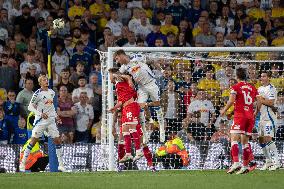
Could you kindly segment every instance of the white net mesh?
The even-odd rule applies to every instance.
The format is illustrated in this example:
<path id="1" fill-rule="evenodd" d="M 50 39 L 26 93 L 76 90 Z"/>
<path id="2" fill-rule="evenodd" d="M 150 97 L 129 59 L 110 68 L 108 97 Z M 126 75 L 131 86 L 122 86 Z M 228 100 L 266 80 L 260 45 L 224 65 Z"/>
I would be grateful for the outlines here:
<path id="1" fill-rule="evenodd" d="M 283 67 L 284 57 L 284 48 L 272 49 L 262 49 L 244 48 L 236 50 L 229 49 L 221 51 L 212 48 L 203 51 L 194 49 L 182 49 L 183 53 L 164 48 L 159 52 L 146 48 L 142 50 L 125 48 L 129 55 L 138 54 L 142 54 L 149 66 L 155 74 L 161 95 L 161 105 L 166 123 L 165 127 L 167 139 L 172 132 L 176 132 L 181 139 L 189 155 L 190 162 L 186 169 L 210 169 L 223 168 L 230 165 L 229 144 L 229 131 L 233 116 L 233 107 L 228 111 L 226 117 L 220 118 L 219 111 L 227 101 L 229 97 L 230 86 L 237 82 L 235 75 L 236 68 L 241 67 L 246 68 L 248 81 L 258 88 L 261 84 L 259 78 L 260 74 L 262 70 L 270 70 L 272 73 L 271 83 L 275 86 L 280 95 L 284 88 Z M 107 132 L 107 125 L 112 125 L 110 115 L 107 111 L 113 103 L 108 102 L 107 95 L 113 95 L 113 89 L 108 86 L 107 69 L 113 66 L 117 66 L 113 61 L 108 59 L 107 54 L 110 58 L 117 49 L 113 49 L 108 52 L 100 52 L 103 72 L 103 126 L 105 129 L 102 133 L 102 140 L 109 144 Z M 150 125 L 149 146 L 154 157 L 158 147 L 163 145 L 159 143 L 159 126 L 154 109 L 150 109 L 152 117 L 155 121 Z M 183 161 L 179 161 L 179 157 L 169 156 L 166 162 L 156 155 L 153 160 L 159 168 L 180 168 L 185 166 L 175 166 Z M 283 129 L 283 102 L 278 101 L 278 125 L 275 137 L 277 141 L 284 140 Z M 142 158 L 137 164 L 138 169 L 147 169 L 146 159 Z M 110 163 L 116 164 L 117 154 L 113 152 L 115 148 L 111 148 L 111 152 Z M 258 153 L 260 149 L 257 145 L 253 145 L 256 158 L 261 160 L 262 156 Z M 258 124 L 256 119 L 254 134 L 251 140 L 252 144 L 256 141 Z M 115 137 L 114 141 L 119 141 Z"/>

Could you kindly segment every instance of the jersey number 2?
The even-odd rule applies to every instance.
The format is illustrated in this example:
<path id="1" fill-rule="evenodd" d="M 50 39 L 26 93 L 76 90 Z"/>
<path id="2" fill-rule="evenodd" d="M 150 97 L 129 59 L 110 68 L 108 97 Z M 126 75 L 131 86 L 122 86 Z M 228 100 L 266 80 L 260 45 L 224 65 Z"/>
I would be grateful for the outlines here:
<path id="1" fill-rule="evenodd" d="M 242 91 L 244 98 L 244 100 L 246 105 L 250 105 L 252 102 L 252 97 L 250 96 L 250 92 L 245 93 L 247 92 L 246 91 Z"/>

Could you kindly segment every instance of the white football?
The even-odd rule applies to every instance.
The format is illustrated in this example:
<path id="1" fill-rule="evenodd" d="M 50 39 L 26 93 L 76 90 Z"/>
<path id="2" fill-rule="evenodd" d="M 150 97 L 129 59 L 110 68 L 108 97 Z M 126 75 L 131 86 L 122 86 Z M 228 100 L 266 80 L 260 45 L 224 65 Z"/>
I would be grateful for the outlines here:
<path id="1" fill-rule="evenodd" d="M 53 28 L 56 29 L 60 29 L 64 28 L 65 24 L 63 19 L 55 19 L 53 22 Z"/>

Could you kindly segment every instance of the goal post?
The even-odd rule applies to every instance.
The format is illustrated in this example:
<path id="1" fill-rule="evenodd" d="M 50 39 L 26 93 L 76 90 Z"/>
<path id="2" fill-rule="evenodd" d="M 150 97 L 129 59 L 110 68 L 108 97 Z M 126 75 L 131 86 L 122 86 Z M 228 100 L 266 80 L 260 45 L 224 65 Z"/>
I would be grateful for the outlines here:
<path id="1" fill-rule="evenodd" d="M 108 169 L 111 171 L 115 170 L 116 159 L 114 138 L 112 134 L 113 117 L 107 110 L 114 106 L 114 98 L 113 85 L 110 81 L 108 73 L 108 69 L 114 66 L 113 54 L 118 50 L 122 49 L 126 52 L 131 54 L 135 53 L 144 54 L 149 59 L 171 61 L 179 60 L 176 62 L 181 62 L 185 61 L 190 62 L 193 71 L 198 64 L 193 65 L 194 61 L 200 61 L 207 65 L 210 62 L 228 62 L 234 65 L 243 62 L 250 64 L 256 63 L 262 66 L 266 63 L 276 63 L 284 61 L 284 47 L 157 47 L 109 47 L 107 52 L 99 52 L 102 66 L 102 74 L 103 78 L 102 85 L 103 92 L 102 96 L 103 100 L 103 107 L 101 135 L 101 141 L 108 146 Z M 216 95 L 220 93 L 212 93 Z M 209 148 L 206 152 L 210 152 Z M 181 53 L 178 56 L 177 53 Z"/>

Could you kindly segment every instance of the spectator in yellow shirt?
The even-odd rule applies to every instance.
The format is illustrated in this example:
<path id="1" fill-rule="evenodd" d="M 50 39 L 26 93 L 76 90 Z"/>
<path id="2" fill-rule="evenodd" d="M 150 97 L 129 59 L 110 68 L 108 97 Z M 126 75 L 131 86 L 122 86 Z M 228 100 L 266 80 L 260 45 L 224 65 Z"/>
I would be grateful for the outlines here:
<path id="1" fill-rule="evenodd" d="M 91 14 L 97 18 L 98 18 L 98 25 L 99 29 L 103 29 L 107 23 L 107 20 L 110 16 L 110 12 L 111 10 L 109 5 L 104 3 L 103 0 L 97 0 L 91 5 L 90 5 L 89 9 L 91 12 Z"/>
<path id="2" fill-rule="evenodd" d="M 257 71 L 256 66 L 257 65 L 253 64 L 249 66 L 248 71 L 248 78 L 249 76 L 248 82 L 252 85 L 256 87 L 258 89 L 261 85 L 261 84 L 258 78 L 258 74 Z"/>
<path id="3" fill-rule="evenodd" d="M 200 33 L 201 33 L 203 25 L 203 24 L 206 20 L 205 17 L 199 17 L 197 24 L 195 24 L 193 29 L 192 32 L 193 37 L 195 37 Z"/>
<path id="4" fill-rule="evenodd" d="M 284 17 L 284 9 L 282 6 L 281 8 L 280 1 L 281 0 L 273 0 L 272 3 L 273 8 L 272 9 L 272 16 L 273 18 L 277 18 Z"/>
<path id="5" fill-rule="evenodd" d="M 68 17 L 72 20 L 73 20 L 75 16 L 82 16 L 86 8 L 81 5 L 81 0 L 74 0 L 74 4 L 73 6 L 69 8 L 68 13 Z"/>
<path id="6" fill-rule="evenodd" d="M 270 80 L 271 84 L 273 84 L 278 91 L 280 91 L 284 90 L 284 77 L 283 73 L 281 74 L 280 75 L 280 71 L 283 70 L 283 66 L 281 66 L 278 64 L 275 63 L 271 65 L 271 68 L 272 76 Z"/>
<path id="7" fill-rule="evenodd" d="M 249 37 L 245 43 L 246 46 L 260 46 L 260 42 L 263 40 L 268 40 L 263 36 L 262 36 L 260 32 L 261 32 L 261 27 L 260 23 L 256 22 L 255 24 L 254 22 L 253 31 L 254 31 L 253 35 Z"/>
<path id="8" fill-rule="evenodd" d="M 166 35 L 170 32 L 174 33 L 175 36 L 177 36 L 179 29 L 178 31 L 178 27 L 173 25 L 172 23 L 173 19 L 171 14 L 166 14 L 165 19 L 165 25 L 161 26 L 161 29 L 160 30 L 162 34 Z"/>
<path id="9" fill-rule="evenodd" d="M 254 5 L 253 7 L 249 9 L 248 14 L 249 17 L 252 18 L 253 18 L 257 20 L 263 18 L 264 18 L 265 14 L 265 11 L 264 10 L 260 8 L 260 0 L 254 0 Z"/>
<path id="10" fill-rule="evenodd" d="M 273 40 L 271 44 L 273 46 L 284 46 L 284 28 L 282 27 L 283 28 L 279 28 L 277 31 L 277 37 L 274 39 Z"/>
<path id="11" fill-rule="evenodd" d="M 143 0 L 142 3 L 142 7 L 144 10 L 148 19 L 152 19 L 153 15 L 153 12 L 150 6 L 150 1 L 148 0 Z"/>
<path id="12" fill-rule="evenodd" d="M 205 70 L 205 78 L 200 79 L 198 83 L 198 89 L 202 89 L 206 91 L 208 95 L 209 99 L 212 99 L 212 102 L 214 101 L 218 101 L 218 99 L 214 99 L 214 100 L 211 98 L 219 96 L 221 96 L 217 94 L 220 92 L 220 85 L 219 81 L 215 80 L 214 77 L 214 67 L 212 66 L 207 66 L 207 68 Z"/>

